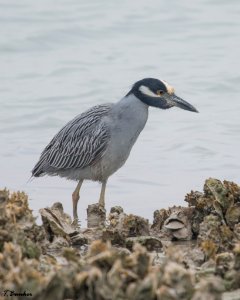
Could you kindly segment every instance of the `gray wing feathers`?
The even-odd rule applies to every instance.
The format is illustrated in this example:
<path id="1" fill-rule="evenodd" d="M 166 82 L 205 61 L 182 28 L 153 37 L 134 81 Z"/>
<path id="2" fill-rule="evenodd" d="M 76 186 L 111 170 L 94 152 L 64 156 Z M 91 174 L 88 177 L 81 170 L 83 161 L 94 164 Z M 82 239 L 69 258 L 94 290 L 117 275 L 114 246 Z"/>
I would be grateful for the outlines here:
<path id="1" fill-rule="evenodd" d="M 39 176 L 49 170 L 58 169 L 83 168 L 90 165 L 99 159 L 103 155 L 108 143 L 110 135 L 108 129 L 102 120 L 103 117 L 107 115 L 112 105 L 110 104 L 96 106 L 83 113 L 65 125 L 62 129 L 52 140 L 42 153 L 39 161 L 32 172 L 33 176 Z"/>

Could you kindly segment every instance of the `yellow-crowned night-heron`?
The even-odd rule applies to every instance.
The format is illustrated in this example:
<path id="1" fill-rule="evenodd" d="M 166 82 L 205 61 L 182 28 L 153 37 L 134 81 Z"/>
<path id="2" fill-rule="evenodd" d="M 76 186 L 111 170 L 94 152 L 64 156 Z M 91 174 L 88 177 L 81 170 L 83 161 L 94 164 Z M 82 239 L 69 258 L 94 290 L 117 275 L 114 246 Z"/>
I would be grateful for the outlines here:
<path id="1" fill-rule="evenodd" d="M 175 95 L 173 87 L 164 81 L 151 78 L 146 78 L 135 83 L 127 95 L 118 102 L 114 104 L 104 104 L 95 106 L 83 113 L 79 115 L 65 125 L 53 138 L 43 151 L 38 162 L 32 171 L 32 175 L 36 177 L 44 175 L 56 175 L 78 181 L 77 186 L 72 195 L 73 207 L 73 216 L 77 220 L 77 206 L 81 186 L 84 179 L 102 182 L 102 186 L 100 195 L 99 204 L 104 207 L 105 203 L 105 189 L 108 178 L 124 164 L 128 157 L 132 148 L 140 133 L 143 129 L 148 118 L 148 110 L 149 106 L 166 109 L 176 106 L 183 109 L 195 112 L 198 112 L 192 105 Z"/>

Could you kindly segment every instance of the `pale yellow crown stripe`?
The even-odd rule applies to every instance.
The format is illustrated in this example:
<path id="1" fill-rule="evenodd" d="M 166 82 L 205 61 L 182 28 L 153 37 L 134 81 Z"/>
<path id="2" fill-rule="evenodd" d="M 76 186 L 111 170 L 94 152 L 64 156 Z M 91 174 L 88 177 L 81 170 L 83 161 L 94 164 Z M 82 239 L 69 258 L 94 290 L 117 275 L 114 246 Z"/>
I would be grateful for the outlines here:
<path id="1" fill-rule="evenodd" d="M 161 95 L 158 95 L 153 92 L 147 87 L 143 85 L 142 84 L 139 88 L 139 89 L 143 94 L 153 97 L 161 97 Z M 168 94 L 173 95 L 175 91 L 174 88 L 165 81 L 163 80 L 160 81 L 163 82 L 167 90 Z"/>
<path id="2" fill-rule="evenodd" d="M 174 88 L 165 81 L 163 80 L 160 81 L 163 82 L 166 87 L 167 91 L 170 95 L 174 94 L 175 91 Z"/>
<path id="3" fill-rule="evenodd" d="M 139 88 L 139 92 L 140 91 L 144 94 L 148 96 L 155 97 L 162 97 L 154 93 L 147 87 L 143 85 L 142 84 Z"/>

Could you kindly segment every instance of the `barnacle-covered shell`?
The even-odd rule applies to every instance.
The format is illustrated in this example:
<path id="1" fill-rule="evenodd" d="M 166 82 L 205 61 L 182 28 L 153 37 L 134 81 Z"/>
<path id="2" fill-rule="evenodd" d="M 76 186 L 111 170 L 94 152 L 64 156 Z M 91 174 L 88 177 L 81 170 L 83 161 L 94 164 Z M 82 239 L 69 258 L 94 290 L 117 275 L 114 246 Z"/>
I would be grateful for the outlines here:
<path id="1" fill-rule="evenodd" d="M 53 207 L 44 209 L 43 214 L 44 225 L 37 226 L 28 205 L 28 201 L 25 193 L 16 193 L 12 196 L 8 191 L 0 192 L 0 283 L 2 289 L 10 289 L 18 292 L 25 289 L 33 294 L 36 299 L 92 299 L 113 300 L 124 299 L 175 300 L 182 299 L 203 300 L 208 299 L 221 300 L 224 289 L 231 290 L 240 288 L 240 225 L 238 217 L 238 209 L 240 201 L 239 186 L 230 182 L 221 182 L 214 179 L 207 179 L 204 194 L 197 192 L 192 192 L 187 198 L 190 207 L 172 207 L 168 209 L 158 210 L 154 216 L 154 224 L 151 229 L 147 220 L 138 216 L 125 214 L 122 208 L 116 207 L 112 208 L 109 217 L 109 221 L 97 227 L 84 229 L 79 229 L 71 223 L 71 218 L 63 212 L 62 204 L 57 203 Z M 192 237 L 192 229 L 197 241 L 185 242 Z M 171 241 L 162 241 L 161 236 L 168 236 Z"/>
<path id="2" fill-rule="evenodd" d="M 138 243 L 146 247 L 148 251 L 159 250 L 162 248 L 162 243 L 160 239 L 156 237 L 148 236 L 141 236 L 139 237 L 130 237 L 126 239 L 126 247 L 131 250 L 132 250 L 134 244 L 137 243 Z"/>
<path id="3" fill-rule="evenodd" d="M 221 206 L 224 211 L 234 202 L 233 197 L 229 197 L 231 198 L 229 200 L 227 196 L 228 192 L 227 189 L 226 189 L 221 181 L 213 178 L 209 178 L 205 183 L 204 188 L 205 193 L 212 195 L 215 199 Z"/>
<path id="4" fill-rule="evenodd" d="M 173 235 L 176 239 L 181 240 L 191 240 L 192 236 L 192 234 L 191 227 L 184 227 L 180 229 L 173 232 Z"/>
<path id="5" fill-rule="evenodd" d="M 240 242 L 240 221 L 237 225 L 236 223 L 233 230 L 234 234 L 234 237 L 236 241 L 236 242 Z"/>
<path id="6" fill-rule="evenodd" d="M 204 300 L 208 299 L 215 300 L 222 300 L 222 294 L 224 290 L 224 285 L 222 280 L 218 277 L 216 277 L 212 275 L 213 276 L 209 276 L 206 278 L 202 278 L 196 287 L 196 290 L 191 300 Z"/>
<path id="7" fill-rule="evenodd" d="M 177 299 L 191 299 L 194 289 L 193 290 L 194 281 L 194 277 L 192 273 L 186 271 L 183 266 L 174 262 L 168 262 L 165 267 L 165 271 L 162 280 L 164 285 L 169 286 L 173 286 L 177 296 Z"/>
<path id="8" fill-rule="evenodd" d="M 193 211 L 192 208 L 180 207 L 174 207 L 174 208 L 170 210 L 170 216 L 165 220 L 164 224 L 164 228 L 169 231 L 170 231 L 173 237 L 180 240 L 189 240 L 192 238 L 191 221 L 190 217 L 191 217 Z"/>
<path id="9" fill-rule="evenodd" d="M 95 204 L 88 205 L 87 212 L 87 224 L 88 228 L 103 227 L 104 227 L 106 218 L 106 211 L 99 203 L 95 203 Z"/>
<path id="10" fill-rule="evenodd" d="M 162 229 L 163 226 L 165 221 L 169 216 L 169 210 L 163 209 L 159 209 L 161 210 L 155 210 L 154 212 L 153 219 L 153 223 L 151 227 L 151 228 L 157 232 Z"/>
<path id="11" fill-rule="evenodd" d="M 165 222 L 164 227 L 171 230 L 176 230 L 184 228 L 184 226 L 185 226 L 183 222 L 177 219 L 175 219 L 172 217 L 173 218 L 168 218 Z"/>
<path id="12" fill-rule="evenodd" d="M 68 245 L 72 244 L 80 246 L 88 242 L 85 236 L 79 232 L 79 231 L 76 227 L 72 222 L 71 217 L 65 213 L 64 214 L 63 208 L 61 203 L 58 202 L 53 204 L 51 208 L 45 208 L 39 210 L 42 218 L 43 224 L 47 237 L 50 242 L 57 241 L 55 237 L 59 238 L 60 237 L 65 240 Z"/>
<path id="13" fill-rule="evenodd" d="M 223 277 L 226 272 L 233 268 L 234 264 L 234 257 L 233 253 L 227 252 L 222 252 L 224 253 L 217 254 L 215 260 L 216 264 L 215 273 Z"/>
<path id="14" fill-rule="evenodd" d="M 238 224 L 240 221 L 240 202 L 229 207 L 226 212 L 225 217 L 227 223 L 231 229 L 233 229 L 235 224 Z"/>

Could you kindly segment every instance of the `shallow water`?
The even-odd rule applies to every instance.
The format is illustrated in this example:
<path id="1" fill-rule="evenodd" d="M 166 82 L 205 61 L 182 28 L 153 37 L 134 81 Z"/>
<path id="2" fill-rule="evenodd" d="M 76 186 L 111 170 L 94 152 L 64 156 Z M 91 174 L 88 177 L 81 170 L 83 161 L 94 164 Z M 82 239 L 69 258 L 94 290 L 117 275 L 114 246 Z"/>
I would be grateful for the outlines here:
<path id="1" fill-rule="evenodd" d="M 240 89 L 239 59 L 240 39 L 240 2 L 236 0 L 228 1 L 174 1 L 170 2 L 153 0 L 147 1 L 81 1 L 77 0 L 61 1 L 29 1 L 6 0 L 0 2 L 0 72 L 0 187 L 25 190 L 30 196 L 30 205 L 36 212 L 40 207 L 49 206 L 55 201 L 62 201 L 67 212 L 71 213 L 71 194 L 77 183 L 58 178 L 46 177 L 27 182 L 32 168 L 37 161 L 42 150 L 56 132 L 69 120 L 89 107 L 100 103 L 117 101 L 126 94 L 133 83 L 144 77 L 155 77 L 164 79 L 174 86 L 177 94 L 198 108 L 199 114 L 192 113 L 175 108 L 167 111 L 151 109 L 147 125 L 133 149 L 126 165 L 111 177 L 108 184 L 106 198 L 107 208 L 117 204 L 123 206 L 125 211 L 142 215 L 152 220 L 152 213 L 155 209 L 175 204 L 183 205 L 184 195 L 192 189 L 201 189 L 205 178 L 214 177 L 239 182 L 240 152 L 240 103 L 239 99 Z M 83 185 L 79 207 L 79 215 L 83 221 L 86 216 L 85 209 L 89 203 L 96 202 L 100 189 L 99 183 L 88 182 Z"/>

